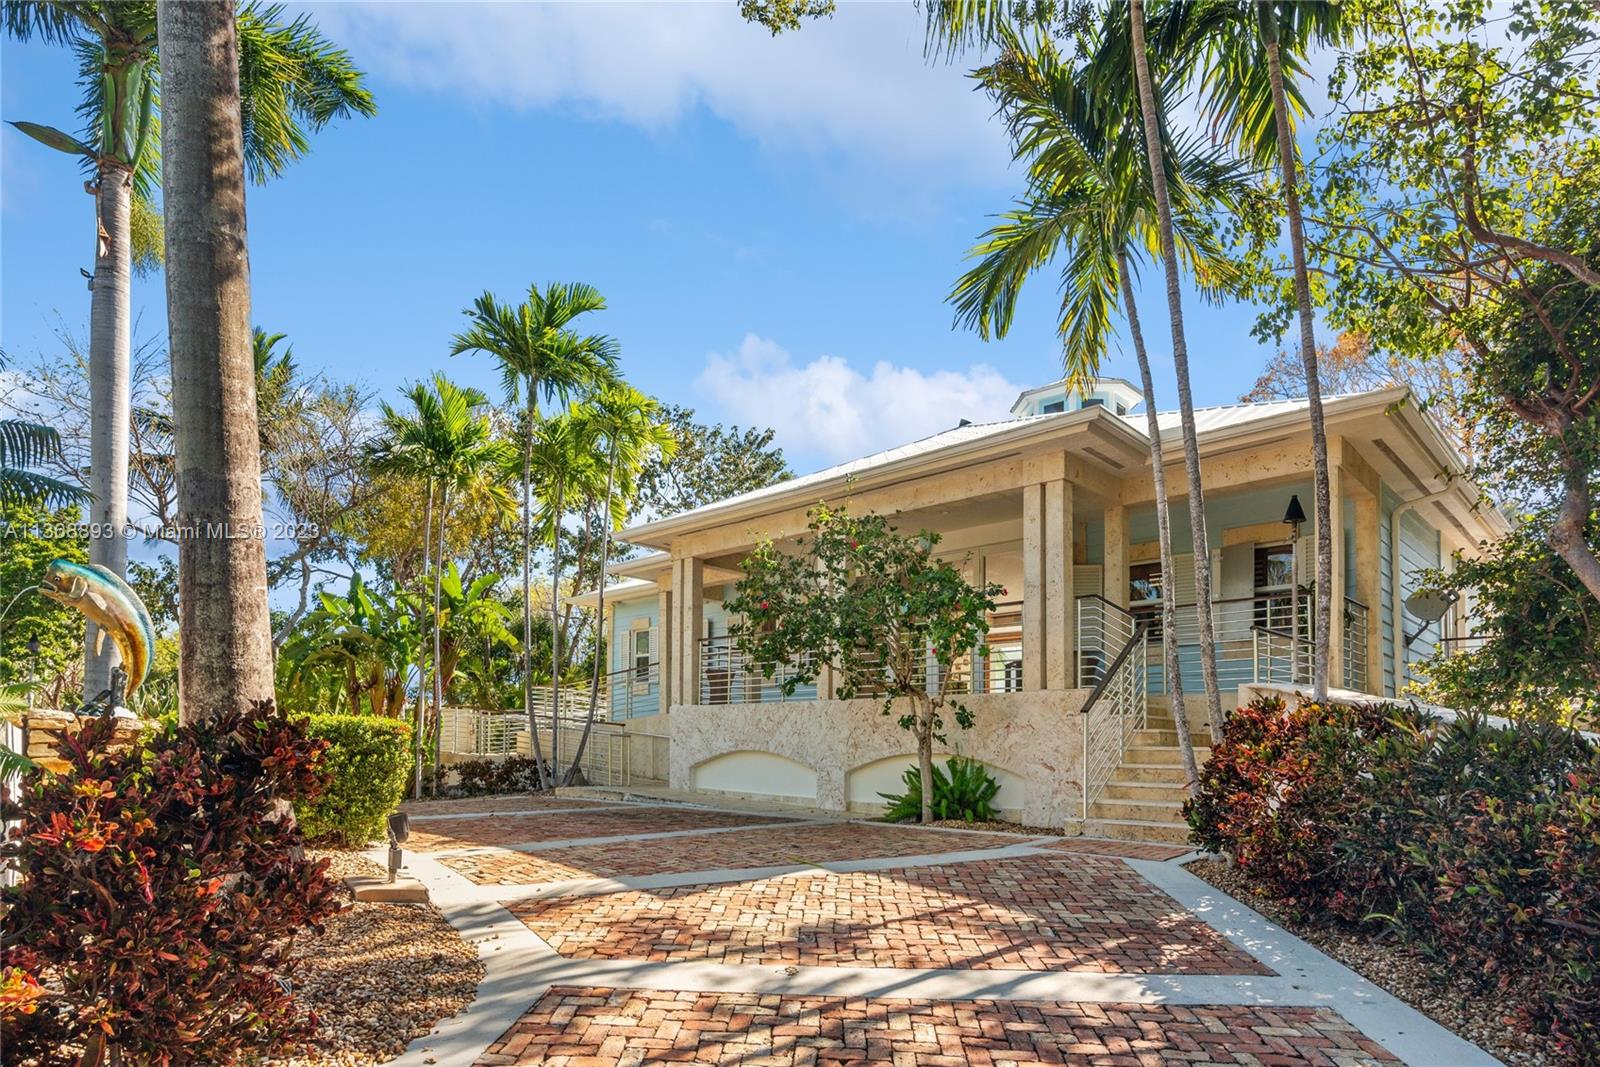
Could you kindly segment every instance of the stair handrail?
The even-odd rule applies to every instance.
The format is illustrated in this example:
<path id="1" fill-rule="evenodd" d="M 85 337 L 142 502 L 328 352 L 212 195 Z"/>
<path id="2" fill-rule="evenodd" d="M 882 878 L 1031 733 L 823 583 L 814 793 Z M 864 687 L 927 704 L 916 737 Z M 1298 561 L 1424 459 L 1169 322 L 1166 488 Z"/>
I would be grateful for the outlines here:
<path id="1" fill-rule="evenodd" d="M 1090 807 L 1126 753 L 1128 738 L 1146 724 L 1148 659 L 1147 655 L 1150 620 L 1142 619 L 1137 624 L 1132 635 L 1117 654 L 1081 709 L 1083 776 L 1082 802 L 1083 818 L 1087 822 Z M 1110 722 L 1118 727 L 1113 736 L 1104 729 Z M 1096 766 L 1096 753 L 1104 754 L 1103 767 Z M 1104 703 L 1108 709 L 1096 715 Z"/>

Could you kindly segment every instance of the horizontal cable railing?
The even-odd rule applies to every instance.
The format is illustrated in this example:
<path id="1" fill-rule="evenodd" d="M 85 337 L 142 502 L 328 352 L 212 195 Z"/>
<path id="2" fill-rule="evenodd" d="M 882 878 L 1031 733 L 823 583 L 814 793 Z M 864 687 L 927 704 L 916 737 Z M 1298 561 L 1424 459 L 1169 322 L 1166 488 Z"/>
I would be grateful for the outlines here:
<path id="1" fill-rule="evenodd" d="M 603 679 L 602 714 L 614 721 L 654 715 L 661 712 L 661 669 L 659 663 L 650 662 L 610 673 Z"/>
<path id="2" fill-rule="evenodd" d="M 1076 634 L 1078 688 L 1094 687 L 1104 679 L 1112 661 L 1131 639 L 1139 624 L 1138 618 L 1128 610 L 1098 595 L 1077 597 Z"/>
<path id="3" fill-rule="evenodd" d="M 799 673 L 797 664 L 764 664 L 752 659 L 743 652 L 732 635 L 703 638 L 699 644 L 699 703 L 703 705 L 766 703 L 817 699 L 817 687 L 814 681 L 797 686 L 791 695 L 784 692 L 785 683 Z M 809 665 L 812 661 L 808 655 L 801 663 Z"/>

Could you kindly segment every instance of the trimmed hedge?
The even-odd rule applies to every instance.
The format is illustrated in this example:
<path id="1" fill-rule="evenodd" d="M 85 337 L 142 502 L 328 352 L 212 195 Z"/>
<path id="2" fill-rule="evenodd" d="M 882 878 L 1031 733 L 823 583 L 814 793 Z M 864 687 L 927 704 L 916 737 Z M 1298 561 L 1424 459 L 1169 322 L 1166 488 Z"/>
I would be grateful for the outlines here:
<path id="1" fill-rule="evenodd" d="M 413 765 L 410 726 L 401 720 L 372 715 L 314 714 L 307 718 L 307 736 L 329 742 L 321 766 L 331 777 L 329 788 L 317 799 L 296 804 L 296 814 L 307 840 L 359 847 L 385 834 L 385 818 L 397 808 L 403 797 Z"/>
<path id="2" fill-rule="evenodd" d="M 1496 727 L 1475 714 L 1448 721 L 1399 705 L 1327 706 L 1307 701 L 1292 709 L 1268 698 L 1234 713 L 1201 776 L 1200 791 L 1184 808 L 1197 844 L 1232 855 L 1245 875 L 1263 892 L 1305 913 L 1396 934 L 1445 969 L 1475 975 L 1507 1000 L 1522 1027 L 1555 1035 L 1561 1053 L 1574 1063 L 1600 1063 L 1600 750 L 1573 731 L 1536 722 Z"/>

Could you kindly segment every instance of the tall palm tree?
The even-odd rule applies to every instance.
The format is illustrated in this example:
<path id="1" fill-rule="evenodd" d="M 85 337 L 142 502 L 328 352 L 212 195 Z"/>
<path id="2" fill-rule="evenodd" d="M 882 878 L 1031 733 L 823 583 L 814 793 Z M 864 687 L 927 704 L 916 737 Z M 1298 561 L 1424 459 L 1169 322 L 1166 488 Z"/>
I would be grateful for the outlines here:
<path id="1" fill-rule="evenodd" d="M 432 696 L 436 723 L 443 706 L 440 614 L 449 511 L 453 493 L 463 493 L 486 483 L 508 512 L 515 505 L 495 477 L 510 459 L 510 445 L 495 436 L 485 406 L 488 400 L 480 391 L 456 385 L 442 374 L 436 374 L 430 384 L 419 383 L 404 391 L 412 410 L 404 413 L 386 403 L 381 406 L 385 432 L 373 448 L 374 467 L 382 472 L 406 474 L 426 480 L 429 488 L 429 513 L 425 520 L 425 558 L 430 541 L 437 549 L 437 558 L 432 567 Z M 419 711 L 414 742 L 417 762 L 413 789 L 421 791 L 422 740 L 427 724 L 421 712 L 421 669 L 419 663 Z M 437 530 L 433 529 L 434 495 L 438 491 Z"/>
<path id="2" fill-rule="evenodd" d="M 1138 116 L 1144 130 L 1143 143 L 1155 210 L 1157 242 L 1164 271 L 1188 490 L 1202 679 L 1212 737 L 1220 737 L 1224 720 L 1216 667 L 1211 573 L 1202 481 L 1183 315 L 1179 255 L 1176 244 L 1166 145 L 1165 113 L 1152 78 L 1145 38 L 1146 19 L 1142 0 L 1112 0 L 1097 28 L 1079 27 L 1095 46 L 1084 67 L 1084 83 L 1101 107 Z M 1039 27 L 1040 21 L 1056 17 L 1055 6 L 1012 5 L 992 0 L 933 0 L 928 7 L 929 46 L 951 52 L 974 44 L 995 42 L 1006 34 Z M 1175 706 L 1175 719 L 1183 710 Z"/>
<path id="3" fill-rule="evenodd" d="M 580 417 L 588 437 L 606 456 L 605 496 L 600 514 L 602 523 L 596 616 L 604 626 L 606 582 L 612 532 L 622 526 L 638 487 L 638 476 L 647 462 L 654 458 L 669 458 L 676 450 L 677 439 L 663 418 L 659 401 L 624 383 L 618 382 L 600 389 L 581 409 Z M 586 722 L 562 784 L 572 784 L 591 734 L 598 703 L 604 649 L 604 638 L 596 641 Z"/>
<path id="4" fill-rule="evenodd" d="M 1307 109 L 1295 78 L 1305 74 L 1305 55 L 1314 44 L 1339 43 L 1346 33 L 1340 5 L 1329 0 L 1205 0 L 1168 5 L 1161 35 L 1201 87 L 1201 105 L 1238 149 L 1266 172 L 1276 167 L 1288 229 L 1299 332 L 1299 349 L 1307 396 L 1313 451 L 1316 551 L 1312 626 L 1315 698 L 1326 699 L 1330 681 L 1330 641 L 1335 618 L 1343 618 L 1332 601 L 1333 569 L 1332 526 L 1340 520 L 1333 514 L 1323 401 L 1314 334 L 1315 325 L 1298 184 L 1298 153 L 1294 126 Z"/>
<path id="5" fill-rule="evenodd" d="M 157 5 L 149 0 L 2 0 L 0 13 L 4 31 L 16 40 L 39 39 L 72 47 L 79 60 L 81 138 L 42 124 L 19 121 L 12 125 L 49 147 L 80 158 L 95 200 L 96 224 L 90 320 L 91 461 L 92 522 L 120 531 L 127 522 L 131 353 L 131 272 L 135 264 L 150 264 L 161 259 L 161 216 L 154 199 L 161 172 L 161 119 Z M 346 52 L 333 47 L 304 16 L 286 24 L 276 6 L 263 8 L 252 2 L 235 11 L 244 164 L 257 182 L 276 176 L 309 149 L 308 133 L 343 115 L 376 113 L 373 101 Z M 91 539 L 91 561 L 125 574 L 126 538 L 116 536 Z M 96 693 L 107 682 L 114 652 L 100 652 L 91 626 L 85 690 Z"/>
<path id="6" fill-rule="evenodd" d="M 170 219 L 165 231 L 167 295 L 179 516 L 195 533 L 180 539 L 180 716 L 188 722 L 274 696 L 274 673 L 267 589 L 251 324 L 236 20 L 229 4 L 161 0 L 158 9 L 162 82 L 165 86 L 163 186 Z"/>
<path id="7" fill-rule="evenodd" d="M 539 420 L 528 456 L 537 487 L 536 496 L 539 539 L 551 550 L 551 686 L 552 728 L 550 761 L 553 787 L 559 756 L 559 722 L 563 647 L 560 621 L 563 521 L 573 502 L 586 497 L 593 499 L 600 497 L 603 474 L 592 433 L 575 407 L 560 415 Z"/>
<path id="8" fill-rule="evenodd" d="M 522 669 L 524 704 L 540 788 L 554 786 L 545 780 L 533 705 L 532 618 L 533 493 L 531 483 L 534 444 L 539 431 L 540 400 L 565 402 L 575 393 L 594 389 L 615 376 L 618 344 L 607 335 L 582 335 L 572 326 L 578 318 L 606 308 L 604 297 L 593 287 L 582 283 L 551 283 L 541 290 L 537 284 L 530 286 L 527 299 L 519 305 L 502 304 L 487 291 L 465 312 L 471 325 L 453 339 L 452 354 L 481 351 L 498 361 L 505 393 L 511 405 L 526 404 L 522 413 L 522 468 L 521 473 L 523 620 Z"/>
<path id="9" fill-rule="evenodd" d="M 1192 788 L 1198 774 L 1186 715 L 1175 714 L 1184 704 L 1175 622 L 1176 596 L 1164 459 L 1151 371 L 1133 290 L 1133 262 L 1159 253 L 1151 185 L 1142 157 L 1142 133 L 1133 116 L 1103 107 L 1047 39 L 1028 42 L 1009 32 L 1000 58 L 974 75 L 992 96 L 1007 124 L 1016 161 L 1027 166 L 1028 189 L 1018 206 L 987 232 L 971 254 L 980 260 L 959 279 L 949 298 L 957 306 L 957 320 L 986 338 L 1004 336 L 1012 323 L 1017 296 L 1026 280 L 1064 251 L 1067 259 L 1060 272 L 1058 329 L 1068 378 L 1082 380 L 1097 376 L 1105 348 L 1110 312 L 1120 304 L 1140 371 L 1155 492 L 1158 541 L 1162 571 L 1162 616 L 1165 671 L 1188 785 Z M 1163 145 L 1171 158 L 1179 253 L 1208 290 L 1221 290 L 1236 280 L 1236 268 L 1215 239 L 1205 216 L 1210 208 L 1237 206 L 1249 189 L 1227 160 L 1184 137 Z"/>

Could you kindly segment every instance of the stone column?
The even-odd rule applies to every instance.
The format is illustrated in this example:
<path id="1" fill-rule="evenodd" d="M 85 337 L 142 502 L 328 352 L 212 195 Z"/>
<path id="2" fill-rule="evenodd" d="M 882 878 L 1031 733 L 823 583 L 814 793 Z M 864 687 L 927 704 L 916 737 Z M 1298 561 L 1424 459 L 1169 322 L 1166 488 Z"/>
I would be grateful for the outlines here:
<path id="1" fill-rule="evenodd" d="M 674 648 L 676 702 L 685 706 L 699 703 L 699 675 L 700 641 L 704 633 L 703 590 L 703 562 L 690 556 L 673 560 L 673 586 L 672 603 L 675 623 L 671 640 Z"/>
<path id="2" fill-rule="evenodd" d="M 1358 491 L 1354 495 L 1354 548 L 1356 579 L 1355 598 L 1367 606 L 1366 691 L 1374 693 L 1382 692 L 1383 649 L 1381 617 L 1379 508 L 1377 498 L 1369 493 Z"/>
<path id="3" fill-rule="evenodd" d="M 1128 567 L 1128 540 L 1125 508 L 1121 505 L 1107 505 L 1103 513 L 1104 536 L 1103 571 L 1103 594 L 1108 601 L 1127 609 L 1129 596 Z"/>
<path id="4" fill-rule="evenodd" d="M 1022 605 L 1022 688 L 1026 691 L 1036 691 L 1045 688 L 1046 615 L 1045 610 L 1045 544 L 1044 529 L 1045 493 L 1042 483 L 1023 486 Z"/>
<path id="5" fill-rule="evenodd" d="M 657 646 L 654 651 L 659 673 L 660 712 L 666 712 L 676 700 L 675 679 L 676 675 L 673 657 L 673 598 L 670 589 L 659 589 L 656 619 Z"/>
<path id="6" fill-rule="evenodd" d="M 1076 673 L 1073 580 L 1073 485 L 1062 479 L 1044 483 L 1044 581 L 1046 622 L 1045 687 L 1051 689 L 1074 688 L 1077 684 Z"/>

